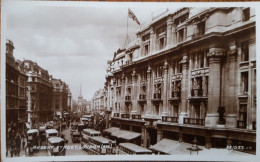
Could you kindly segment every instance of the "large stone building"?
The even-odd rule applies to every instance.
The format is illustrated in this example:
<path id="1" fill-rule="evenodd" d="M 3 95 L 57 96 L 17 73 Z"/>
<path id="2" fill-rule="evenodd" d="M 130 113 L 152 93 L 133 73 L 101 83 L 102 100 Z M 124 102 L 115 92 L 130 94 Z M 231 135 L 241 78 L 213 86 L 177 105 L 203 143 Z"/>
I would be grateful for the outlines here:
<path id="1" fill-rule="evenodd" d="M 51 79 L 49 74 L 48 71 L 39 66 L 37 63 L 30 60 L 24 60 L 23 63 L 25 67 L 27 72 L 26 74 L 28 77 L 27 83 L 28 87 L 28 121 L 32 127 L 34 125 L 40 122 L 45 122 L 49 121 L 53 119 L 52 98 L 52 92 L 53 88 L 51 83 L 50 80 Z"/>
<path id="2" fill-rule="evenodd" d="M 67 84 L 60 79 L 56 79 L 51 76 L 50 80 L 52 84 L 53 89 L 52 96 L 52 110 L 54 110 L 54 116 L 61 115 L 64 113 L 62 112 L 70 112 L 71 110 L 71 95 L 70 90 Z"/>
<path id="3" fill-rule="evenodd" d="M 15 124 L 19 130 L 23 130 L 25 122 L 27 121 L 26 114 L 27 106 L 26 99 L 27 101 L 26 94 L 26 83 L 27 77 L 25 74 L 25 70 L 22 63 L 14 58 L 13 54 L 14 46 L 12 41 L 8 40 L 7 39 L 6 46 L 6 124 Z M 11 127 L 6 127 L 9 128 Z"/>
<path id="4" fill-rule="evenodd" d="M 173 11 L 166 11 L 157 16 L 153 17 L 152 22 L 141 29 L 137 34 L 137 39 L 133 41 L 124 49 L 120 49 L 115 53 L 112 61 L 108 61 L 108 66 L 106 79 L 107 99 L 107 109 L 112 111 L 111 125 L 127 130 L 141 133 L 141 145 L 147 147 L 156 143 L 165 138 L 191 143 L 196 138 L 200 145 L 204 145 L 206 148 L 242 145 L 251 147 L 251 151 L 255 152 L 256 134 L 256 53 L 255 10 L 251 8 L 235 8 L 227 7 L 225 8 L 183 8 Z"/>
<path id="5" fill-rule="evenodd" d="M 105 93 L 104 89 L 98 89 L 100 90 L 96 91 L 92 99 L 91 104 L 91 110 L 94 112 L 104 112 L 105 108 L 105 95 L 104 95 Z"/>
<path id="6" fill-rule="evenodd" d="M 19 126 L 20 131 L 25 127 L 25 123 L 28 122 L 28 127 L 32 127 L 36 126 L 40 122 L 46 122 L 52 120 L 58 109 L 60 112 L 64 111 L 69 112 L 72 106 L 71 95 L 68 85 L 60 80 L 56 79 L 53 79 L 51 75 L 49 75 L 48 71 L 37 65 L 37 63 L 30 60 L 25 60 L 21 61 L 14 58 L 13 54 L 14 46 L 12 41 L 7 40 L 6 47 L 6 120 L 7 128 L 13 127 L 13 125 Z"/>

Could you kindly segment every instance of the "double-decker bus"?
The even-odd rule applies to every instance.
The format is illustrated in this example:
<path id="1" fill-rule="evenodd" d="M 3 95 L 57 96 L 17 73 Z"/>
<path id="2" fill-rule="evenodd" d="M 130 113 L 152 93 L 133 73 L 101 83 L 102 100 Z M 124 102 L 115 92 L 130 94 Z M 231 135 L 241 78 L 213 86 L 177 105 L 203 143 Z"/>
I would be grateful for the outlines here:
<path id="1" fill-rule="evenodd" d="M 87 146 L 89 141 L 89 138 L 92 137 L 100 136 L 101 134 L 100 132 L 93 129 L 83 129 L 81 133 L 82 134 L 81 141 L 81 145 L 84 149 L 84 146 Z"/>
<path id="2" fill-rule="evenodd" d="M 88 152 L 89 154 L 98 155 L 109 155 L 116 154 L 116 142 L 101 136 L 98 136 L 94 137 L 90 137 L 89 140 L 87 147 L 85 148 Z"/>
<path id="3" fill-rule="evenodd" d="M 132 143 L 120 143 L 118 147 L 118 154 L 124 154 L 133 155 L 148 154 L 152 154 L 152 151 L 144 147 L 142 147 Z"/>

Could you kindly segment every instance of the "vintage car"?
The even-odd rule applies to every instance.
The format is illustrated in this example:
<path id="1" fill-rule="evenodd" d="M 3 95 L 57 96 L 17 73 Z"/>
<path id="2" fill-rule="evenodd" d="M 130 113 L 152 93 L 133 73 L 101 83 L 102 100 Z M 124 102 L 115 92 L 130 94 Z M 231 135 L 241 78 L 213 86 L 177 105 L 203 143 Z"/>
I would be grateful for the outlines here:
<path id="1" fill-rule="evenodd" d="M 34 152 L 39 150 L 37 150 L 37 146 L 39 146 L 39 131 L 36 129 L 31 129 L 27 131 L 27 143 L 26 147 L 25 151 L 26 149 L 26 154 L 30 154 L 30 155 L 34 153 Z"/>
<path id="2" fill-rule="evenodd" d="M 49 157 L 50 156 L 65 156 L 66 152 L 66 150 L 64 146 L 65 146 L 65 142 L 64 139 L 63 139 L 60 137 L 50 137 L 48 140 L 48 149 L 47 149 Z"/>
<path id="3" fill-rule="evenodd" d="M 81 134 L 81 132 L 84 128 L 85 127 L 84 124 L 78 124 L 78 132 L 80 132 Z"/>
<path id="4" fill-rule="evenodd" d="M 73 143 L 77 143 L 75 142 L 79 143 L 81 140 L 80 141 L 81 137 L 81 134 L 78 132 L 73 132 L 71 136 L 71 139 Z"/>
<path id="5" fill-rule="evenodd" d="M 40 142 L 43 143 L 41 142 L 46 140 L 46 131 L 45 133 L 46 129 L 46 126 L 43 125 L 39 127 L 39 130 Z"/>
<path id="6" fill-rule="evenodd" d="M 70 135 L 72 135 L 72 133 L 77 131 L 78 127 L 78 123 L 73 123 L 71 124 Z"/>

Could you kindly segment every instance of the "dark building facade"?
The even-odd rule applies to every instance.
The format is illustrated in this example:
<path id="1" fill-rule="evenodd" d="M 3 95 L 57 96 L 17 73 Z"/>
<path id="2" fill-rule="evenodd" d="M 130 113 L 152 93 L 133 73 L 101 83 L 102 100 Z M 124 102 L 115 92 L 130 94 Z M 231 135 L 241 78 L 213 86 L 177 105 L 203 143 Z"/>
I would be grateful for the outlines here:
<path id="1" fill-rule="evenodd" d="M 50 81 L 50 76 L 47 70 L 44 69 L 38 65 L 37 64 L 37 63 L 30 60 L 24 60 L 23 62 L 27 72 L 26 74 L 28 77 L 27 83 L 28 87 L 28 117 L 28 122 L 33 126 L 38 123 L 41 122 L 46 122 L 53 119 L 53 115 L 49 115 L 53 114 L 52 105 L 52 89 L 53 89 L 52 85 Z"/>
<path id="2" fill-rule="evenodd" d="M 19 130 L 23 130 L 24 129 L 24 125 L 27 119 L 26 116 L 27 105 L 26 90 L 26 83 L 27 77 L 25 74 L 25 70 L 21 62 L 16 60 L 15 59 L 13 55 L 14 47 L 13 42 L 9 40 L 7 40 L 6 47 L 6 120 L 7 128 L 11 128 L 7 126 L 11 124 L 15 124 Z"/>
<path id="3" fill-rule="evenodd" d="M 107 90 L 106 103 L 107 109 L 112 111 L 111 125 L 123 129 L 141 133 L 141 145 L 147 147 L 156 143 L 165 138 L 191 143 L 196 138 L 200 144 L 208 148 L 234 146 L 238 145 L 249 146 L 252 152 L 255 152 L 256 136 L 256 55 L 255 10 L 251 8 L 184 8 L 174 11 L 166 11 L 157 16 L 153 17 L 152 22 L 137 33 L 137 39 L 131 42 L 125 49 L 121 49 L 116 52 L 112 61 L 108 61 L 108 66 L 105 86 Z"/>

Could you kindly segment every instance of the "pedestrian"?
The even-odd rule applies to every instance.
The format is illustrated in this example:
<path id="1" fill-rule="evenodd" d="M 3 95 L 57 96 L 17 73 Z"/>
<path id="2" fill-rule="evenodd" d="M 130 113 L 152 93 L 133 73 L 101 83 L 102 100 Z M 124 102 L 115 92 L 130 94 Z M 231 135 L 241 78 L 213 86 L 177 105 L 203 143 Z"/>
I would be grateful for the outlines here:
<path id="1" fill-rule="evenodd" d="M 15 139 L 15 143 L 16 153 L 18 157 L 20 153 L 21 141 L 21 137 L 20 133 L 17 133 Z"/>
<path id="2" fill-rule="evenodd" d="M 22 142 L 22 147 L 24 150 L 25 142 L 25 137 L 24 133 L 21 134 Z"/>
<path id="3" fill-rule="evenodd" d="M 11 150 L 10 148 L 11 157 L 13 157 L 15 151 L 15 147 L 14 140 L 10 140 L 10 146 Z"/>

